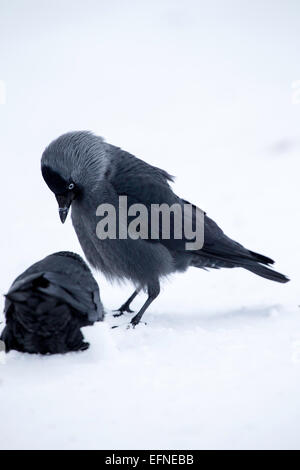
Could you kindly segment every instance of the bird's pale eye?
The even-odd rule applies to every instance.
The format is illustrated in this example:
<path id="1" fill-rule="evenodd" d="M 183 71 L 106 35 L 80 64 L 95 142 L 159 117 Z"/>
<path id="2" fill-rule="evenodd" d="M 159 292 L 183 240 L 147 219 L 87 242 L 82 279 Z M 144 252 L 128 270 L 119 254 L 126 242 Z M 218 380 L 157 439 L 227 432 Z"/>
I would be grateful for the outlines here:
<path id="1" fill-rule="evenodd" d="M 70 190 L 73 190 L 75 186 L 75 184 L 74 183 L 70 183 L 68 186 L 69 191 Z"/>

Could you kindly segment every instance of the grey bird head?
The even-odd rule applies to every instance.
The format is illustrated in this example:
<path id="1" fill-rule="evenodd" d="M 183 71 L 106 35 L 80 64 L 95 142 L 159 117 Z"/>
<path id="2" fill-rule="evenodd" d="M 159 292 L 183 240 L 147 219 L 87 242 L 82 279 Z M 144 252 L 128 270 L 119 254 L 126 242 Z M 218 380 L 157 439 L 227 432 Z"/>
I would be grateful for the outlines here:
<path id="1" fill-rule="evenodd" d="M 77 131 L 64 134 L 52 142 L 45 150 L 42 156 L 41 166 L 43 178 L 50 189 L 55 195 L 59 208 L 59 214 L 62 224 L 66 220 L 70 206 L 75 198 L 79 199 L 83 196 L 84 188 L 88 188 L 90 192 L 97 184 L 107 169 L 106 145 L 103 139 L 87 131 Z"/>

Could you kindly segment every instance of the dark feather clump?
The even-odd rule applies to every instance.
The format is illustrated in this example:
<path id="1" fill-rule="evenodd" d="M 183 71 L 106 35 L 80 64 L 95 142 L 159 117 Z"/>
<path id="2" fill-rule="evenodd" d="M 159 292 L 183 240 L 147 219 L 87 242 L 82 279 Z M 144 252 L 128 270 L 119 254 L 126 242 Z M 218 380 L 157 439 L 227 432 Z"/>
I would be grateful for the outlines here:
<path id="1" fill-rule="evenodd" d="M 98 286 L 88 267 L 79 255 L 69 252 L 58 252 L 47 257 L 31 266 L 15 280 L 6 296 L 5 309 L 6 325 L 0 338 L 5 344 L 6 353 L 12 349 L 23 352 L 46 354 L 65 353 L 71 351 L 86 350 L 90 345 L 84 341 L 80 328 L 92 324 L 96 321 L 101 321 L 104 317 L 104 310 L 100 298 Z"/>

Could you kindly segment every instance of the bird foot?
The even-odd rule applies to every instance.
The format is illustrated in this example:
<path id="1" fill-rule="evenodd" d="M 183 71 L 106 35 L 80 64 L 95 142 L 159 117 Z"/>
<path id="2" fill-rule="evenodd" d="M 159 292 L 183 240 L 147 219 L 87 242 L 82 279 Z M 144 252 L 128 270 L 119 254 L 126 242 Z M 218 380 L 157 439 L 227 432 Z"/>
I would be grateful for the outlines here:
<path id="1" fill-rule="evenodd" d="M 121 316 L 125 313 L 124 312 L 130 313 L 134 313 L 134 311 L 130 309 L 130 308 L 126 306 L 123 306 L 118 309 L 112 311 L 116 312 L 118 313 L 113 314 L 113 318 L 114 317 L 116 318 Z"/>
<path id="2" fill-rule="evenodd" d="M 139 320 L 135 320 L 134 322 L 134 318 L 133 318 L 127 327 L 127 329 L 133 329 L 138 325 L 142 325 L 147 326 L 147 323 L 146 322 L 142 322 Z"/>
<path id="3" fill-rule="evenodd" d="M 114 316 L 112 317 L 117 318 L 123 315 L 123 312 L 117 311 L 119 310 L 114 310 L 115 312 L 119 312 L 112 315 Z"/>
<path id="4" fill-rule="evenodd" d="M 128 330 L 130 329 L 134 329 L 139 323 L 139 325 L 143 325 L 145 326 L 148 324 L 145 322 L 139 322 L 135 324 L 134 325 L 131 321 L 130 323 L 126 325 L 126 329 Z M 111 326 L 111 329 L 114 329 L 119 328 L 123 326 L 124 328 L 124 324 L 120 324 L 122 325 L 115 325 Z"/>

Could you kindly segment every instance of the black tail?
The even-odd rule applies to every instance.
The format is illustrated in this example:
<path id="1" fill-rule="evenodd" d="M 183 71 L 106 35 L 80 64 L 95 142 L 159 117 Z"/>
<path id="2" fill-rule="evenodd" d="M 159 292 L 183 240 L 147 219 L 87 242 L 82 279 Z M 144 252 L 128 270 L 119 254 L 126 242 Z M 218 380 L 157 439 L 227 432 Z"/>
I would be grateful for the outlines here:
<path id="1" fill-rule="evenodd" d="M 269 265 L 270 264 L 274 265 L 274 260 L 273 260 L 270 258 L 255 252 L 249 250 L 249 253 L 259 262 L 263 264 Z"/>
<path id="2" fill-rule="evenodd" d="M 257 263 L 258 264 L 248 265 L 242 266 L 246 269 L 262 277 L 276 282 L 285 283 L 289 282 L 289 278 L 282 274 L 267 267 Z"/>
<path id="3" fill-rule="evenodd" d="M 276 282 L 285 283 L 289 281 L 286 276 L 271 269 L 267 266 L 274 264 L 274 261 L 270 258 L 255 252 L 249 250 L 237 242 L 228 237 L 224 233 L 213 220 L 206 216 L 205 219 L 205 242 L 202 249 L 195 253 L 193 263 L 194 266 L 208 268 L 228 268 L 241 267 L 257 275 Z M 197 261 L 197 254 L 199 258 Z"/>
<path id="4" fill-rule="evenodd" d="M 259 263 L 252 264 L 251 262 L 247 265 L 243 266 L 248 270 L 260 276 L 265 278 L 276 282 L 285 283 L 290 280 L 284 275 L 267 267 L 262 265 L 263 264 L 267 265 L 274 264 L 273 260 L 263 255 L 259 254 L 255 252 L 249 251 L 253 257 Z"/>

